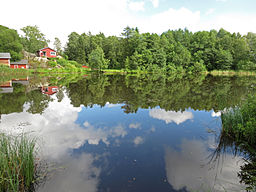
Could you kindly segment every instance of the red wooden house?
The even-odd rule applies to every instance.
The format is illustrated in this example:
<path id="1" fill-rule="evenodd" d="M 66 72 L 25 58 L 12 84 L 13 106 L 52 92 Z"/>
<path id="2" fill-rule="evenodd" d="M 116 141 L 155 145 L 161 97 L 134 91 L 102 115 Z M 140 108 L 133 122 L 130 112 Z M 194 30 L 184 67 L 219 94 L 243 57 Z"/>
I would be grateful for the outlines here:
<path id="1" fill-rule="evenodd" d="M 44 48 L 39 50 L 38 53 L 39 57 L 54 58 L 57 56 L 57 52 L 55 50 L 48 47 L 46 47 Z"/>
<path id="2" fill-rule="evenodd" d="M 58 87 L 56 86 L 48 86 L 44 87 L 44 85 L 41 89 L 41 91 L 43 94 L 52 95 L 58 92 Z"/>
<path id="3" fill-rule="evenodd" d="M 12 81 L 5 81 L 7 82 L 2 82 L 0 85 L 0 93 L 12 93 L 13 92 Z"/>
<path id="4" fill-rule="evenodd" d="M 11 62 L 10 64 L 10 68 L 16 69 L 19 68 L 28 69 L 29 68 L 28 64 L 28 60 L 20 60 L 22 61 L 15 62 Z"/>
<path id="5" fill-rule="evenodd" d="M 4 65 L 10 66 L 10 60 L 11 58 L 10 53 L 0 53 L 0 66 L 1 64 Z"/>

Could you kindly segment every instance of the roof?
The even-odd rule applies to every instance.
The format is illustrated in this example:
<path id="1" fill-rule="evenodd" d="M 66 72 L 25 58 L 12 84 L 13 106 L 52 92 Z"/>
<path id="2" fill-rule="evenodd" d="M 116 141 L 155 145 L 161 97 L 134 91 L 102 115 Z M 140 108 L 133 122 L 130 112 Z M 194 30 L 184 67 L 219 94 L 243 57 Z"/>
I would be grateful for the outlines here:
<path id="1" fill-rule="evenodd" d="M 24 60 L 21 60 L 16 62 L 12 62 L 9 64 L 11 64 L 20 65 L 18 64 L 23 65 L 27 65 L 28 64 L 28 60 L 22 59 Z"/>
<path id="2" fill-rule="evenodd" d="M 0 88 L 0 93 L 13 93 L 13 87 L 9 87 L 7 88 Z"/>
<path id="3" fill-rule="evenodd" d="M 0 58 L 6 58 L 10 59 L 11 58 L 10 53 L 0 53 Z"/>
<path id="4" fill-rule="evenodd" d="M 40 51 L 41 51 L 45 49 L 50 49 L 56 52 L 57 52 L 57 51 L 49 47 L 46 47 L 39 50 Z"/>

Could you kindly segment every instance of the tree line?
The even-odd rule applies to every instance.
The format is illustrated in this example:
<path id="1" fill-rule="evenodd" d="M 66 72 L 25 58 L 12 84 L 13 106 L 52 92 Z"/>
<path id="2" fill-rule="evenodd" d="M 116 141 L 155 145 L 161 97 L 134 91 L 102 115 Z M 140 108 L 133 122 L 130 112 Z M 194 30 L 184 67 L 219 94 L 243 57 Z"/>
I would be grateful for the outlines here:
<path id="1" fill-rule="evenodd" d="M 201 31 L 193 33 L 186 29 L 172 30 L 167 31 L 159 35 L 155 33 L 139 33 L 138 28 L 134 28 L 126 27 L 120 37 L 114 36 L 107 37 L 102 33 L 95 35 L 84 33 L 80 35 L 73 31 L 68 37 L 68 41 L 66 46 L 65 53 L 69 59 L 75 60 L 80 63 L 87 64 L 93 67 L 99 68 L 120 69 L 159 71 L 169 72 L 178 71 L 188 71 L 195 72 L 207 70 L 256 70 L 256 34 L 252 33 L 243 36 L 238 33 L 231 33 L 223 29 L 207 31 Z"/>
<path id="2" fill-rule="evenodd" d="M 126 27 L 120 37 L 116 36 L 106 36 L 102 33 L 94 35 L 89 32 L 80 34 L 73 32 L 68 36 L 68 41 L 63 51 L 60 40 L 56 37 L 54 43 L 54 47 L 59 54 L 70 60 L 74 60 L 81 64 L 88 65 L 93 68 L 102 69 L 117 69 L 157 71 L 168 73 L 183 71 L 194 72 L 217 70 L 246 70 L 248 71 L 256 69 L 256 33 L 249 33 L 243 36 L 238 33 L 231 33 L 223 29 L 207 31 L 191 32 L 187 29 L 171 30 L 164 32 L 160 35 L 155 33 L 140 33 L 138 28 L 134 28 Z M 49 41 L 43 33 L 42 34 L 37 26 L 27 26 L 21 29 L 24 34 L 20 36 L 17 31 L 0 25 L 0 52 L 10 52 L 13 60 L 18 60 L 22 58 L 21 50 L 23 50 L 34 53 L 43 47 L 48 46 Z"/>

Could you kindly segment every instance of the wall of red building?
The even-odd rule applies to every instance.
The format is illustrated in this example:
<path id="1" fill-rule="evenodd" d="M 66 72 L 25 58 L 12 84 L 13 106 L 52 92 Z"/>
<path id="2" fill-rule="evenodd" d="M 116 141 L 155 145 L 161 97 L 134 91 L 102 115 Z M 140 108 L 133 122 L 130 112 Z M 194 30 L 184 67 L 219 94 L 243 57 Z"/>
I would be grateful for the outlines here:
<path id="1" fill-rule="evenodd" d="M 49 48 L 44 48 L 46 49 L 41 50 L 41 55 L 39 56 L 44 57 L 43 53 L 45 50 L 46 54 L 46 57 L 49 58 L 53 58 L 57 56 L 55 55 L 51 55 L 50 52 L 55 52 L 55 51 Z"/>
<path id="2" fill-rule="evenodd" d="M 4 59 L 0 58 L 0 64 L 10 65 L 9 64 L 9 59 Z"/>
<path id="3" fill-rule="evenodd" d="M 24 67 L 22 68 L 26 69 L 26 65 L 25 64 L 23 65 L 19 64 L 21 65 L 17 65 L 19 67 L 17 68 L 21 68 Z M 14 69 L 15 67 L 14 63 L 13 65 L 12 63 L 10 66 L 10 68 Z"/>

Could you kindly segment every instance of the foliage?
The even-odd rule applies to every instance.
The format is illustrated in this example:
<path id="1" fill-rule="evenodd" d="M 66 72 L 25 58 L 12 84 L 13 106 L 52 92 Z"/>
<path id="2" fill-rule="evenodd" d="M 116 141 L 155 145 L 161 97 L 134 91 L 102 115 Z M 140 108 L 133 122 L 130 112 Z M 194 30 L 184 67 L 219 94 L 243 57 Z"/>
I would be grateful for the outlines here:
<path id="1" fill-rule="evenodd" d="M 17 136 L 9 136 L 5 134 L 0 134 L 0 152 L 1 156 L 0 161 L 0 191 L 8 191 L 19 192 L 28 191 L 32 186 L 35 179 L 36 166 L 35 161 L 35 140 L 29 138 L 25 135 Z"/>
<path id="2" fill-rule="evenodd" d="M 18 60 L 20 60 L 22 58 L 22 54 L 21 52 L 23 47 L 21 43 L 21 39 L 18 34 L 16 30 L 10 29 L 1 25 L 0 26 L 0 52 L 6 52 L 11 54 L 11 59 L 15 61 Z"/>
<path id="3" fill-rule="evenodd" d="M 1 76 L 8 75 L 28 75 L 32 72 L 30 71 L 29 71 L 26 69 L 14 69 L 7 67 L 9 66 L 3 65 L 0 64 L 0 74 Z"/>
<path id="4" fill-rule="evenodd" d="M 231 108 L 223 113 L 221 116 L 222 122 L 222 130 L 219 147 L 217 148 L 227 148 L 228 146 L 235 147 L 236 151 L 240 151 L 244 153 L 247 160 L 245 164 L 242 166 L 240 171 L 238 175 L 243 183 L 248 184 L 247 191 L 255 191 L 256 187 L 256 149 L 255 151 L 256 145 L 256 95 L 250 95 L 246 101 L 242 103 L 240 107 Z"/>
<path id="5" fill-rule="evenodd" d="M 102 49 L 103 48 L 97 47 L 96 49 L 92 50 L 93 51 L 89 54 L 88 58 L 89 56 L 88 62 L 90 67 L 92 68 L 101 69 L 99 70 L 108 68 L 108 63 L 109 61 L 104 58 L 104 53 Z"/>
<path id="6" fill-rule="evenodd" d="M 35 53 L 39 50 L 47 46 L 48 46 L 49 40 L 47 40 L 44 34 L 40 32 L 38 26 L 25 26 L 27 27 L 23 27 L 21 30 L 24 34 L 24 36 L 22 36 L 22 43 L 25 50 L 31 53 Z"/>
<path id="7" fill-rule="evenodd" d="M 250 96 L 247 100 L 240 108 L 236 107 L 237 108 L 232 108 L 228 110 L 222 114 L 223 130 L 224 131 L 228 134 L 233 136 L 235 141 L 239 143 L 246 143 L 246 145 L 254 146 L 256 147 L 256 117 L 256 96 Z"/>
<path id="8" fill-rule="evenodd" d="M 62 49 L 61 42 L 59 38 L 55 37 L 54 44 L 53 42 L 54 46 L 54 47 L 58 54 L 62 54 Z"/>
<path id="9" fill-rule="evenodd" d="M 138 28 L 133 28 L 127 27 L 123 30 L 122 37 L 111 36 L 107 37 L 102 33 L 95 35 L 89 34 L 80 34 L 73 32 L 69 35 L 69 39 L 64 53 L 71 59 L 81 63 L 90 63 L 89 60 L 96 60 L 91 63 L 103 63 L 101 62 L 96 62 L 104 59 L 109 62 L 108 69 L 146 70 L 164 74 L 172 72 L 181 73 L 185 72 L 194 73 L 199 73 L 208 70 L 256 70 L 256 34 L 250 33 L 246 36 L 242 36 L 238 33 L 231 34 L 223 29 L 217 31 L 213 30 L 209 31 L 201 31 L 194 33 L 187 30 L 170 30 L 159 35 L 154 33 L 144 33 L 140 34 Z M 100 68 L 98 65 L 93 67 Z"/>

